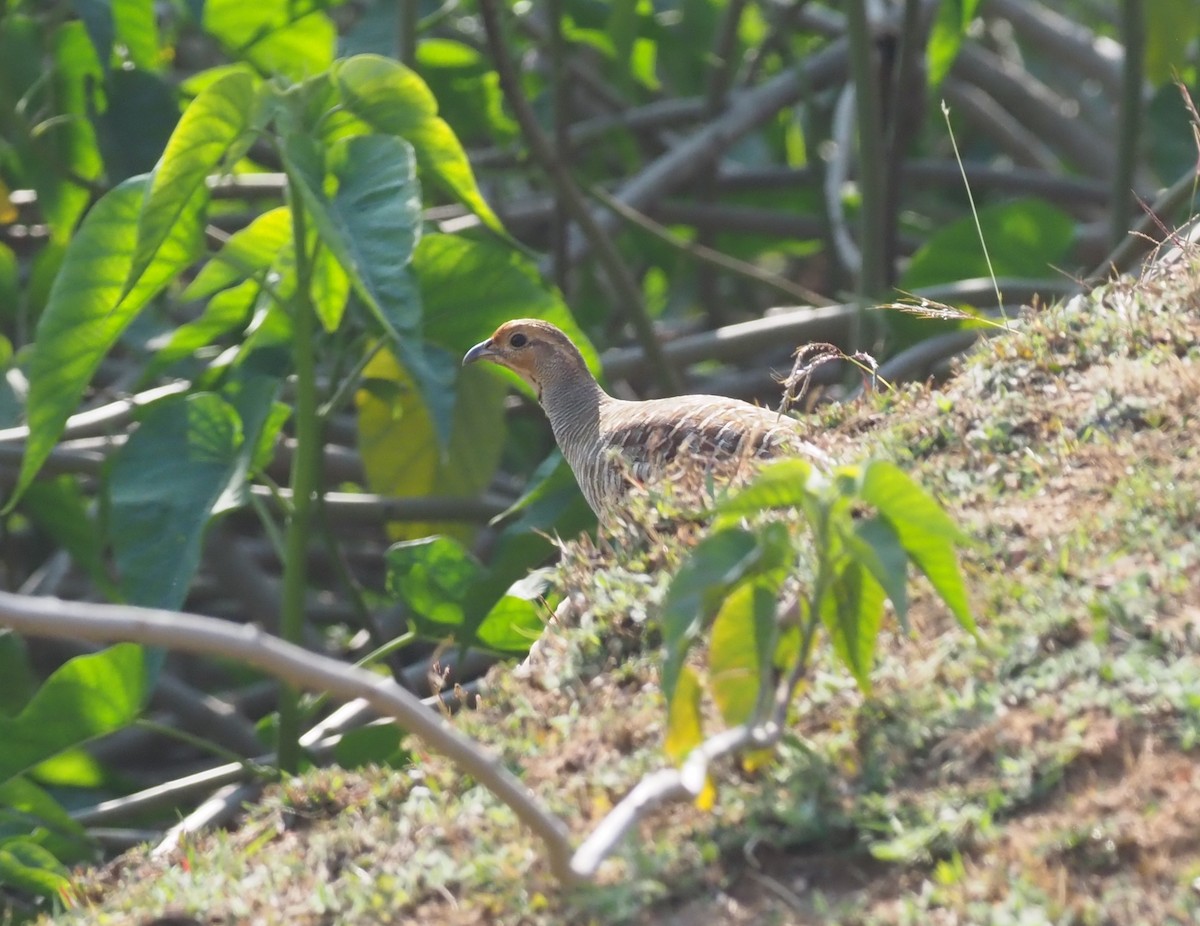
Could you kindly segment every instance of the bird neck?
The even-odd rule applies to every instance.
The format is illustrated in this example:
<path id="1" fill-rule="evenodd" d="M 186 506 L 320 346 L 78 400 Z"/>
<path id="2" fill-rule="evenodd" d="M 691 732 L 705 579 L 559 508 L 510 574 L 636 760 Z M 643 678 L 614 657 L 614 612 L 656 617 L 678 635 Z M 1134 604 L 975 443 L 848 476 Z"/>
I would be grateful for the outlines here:
<path id="1" fill-rule="evenodd" d="M 600 409 L 604 402 L 612 401 L 584 366 L 581 370 L 560 370 L 561 375 L 550 375 L 541 384 L 540 402 L 549 420 L 557 443 L 565 452 L 570 448 L 591 447 L 599 436 Z"/>

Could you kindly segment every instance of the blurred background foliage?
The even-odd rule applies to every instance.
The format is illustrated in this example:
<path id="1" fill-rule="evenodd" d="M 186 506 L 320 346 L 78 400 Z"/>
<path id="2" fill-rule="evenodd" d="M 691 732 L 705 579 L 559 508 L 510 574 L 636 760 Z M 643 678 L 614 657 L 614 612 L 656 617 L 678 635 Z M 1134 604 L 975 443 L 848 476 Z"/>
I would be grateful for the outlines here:
<path id="1" fill-rule="evenodd" d="M 1194 212 L 1200 63 L 1200 7 L 1192 0 L 806 2 L 802 0 L 544 0 L 511 4 L 458 0 L 2 0 L 0 25 L 0 473 L 11 501 L 0 524 L 4 587 L 33 594 L 151 603 L 277 626 L 288 477 L 296 453 L 294 327 L 269 305 L 277 289 L 296 288 L 287 176 L 315 178 L 304 202 L 367 203 L 332 232 L 321 226 L 311 294 L 322 324 L 311 333 L 320 415 L 320 499 L 304 559 L 305 643 L 354 660 L 400 639 L 410 645 L 382 661 L 417 688 L 424 687 L 433 642 L 448 635 L 462 646 L 440 660 L 464 683 L 485 664 L 466 652 L 521 653 L 538 626 L 541 588 L 524 577 L 554 553 L 546 534 L 586 530 L 590 518 L 530 396 L 502 371 L 457 366 L 463 352 L 512 316 L 541 316 L 567 328 L 614 392 L 641 398 L 683 388 L 776 402 L 795 346 L 814 340 L 871 353 L 889 382 L 935 375 L 982 330 L 970 321 L 920 319 L 870 308 L 907 292 L 991 317 L 1070 292 L 1135 260 Z M 269 741 L 270 684 L 239 669 L 192 660 L 140 660 L 123 647 L 59 668 L 83 649 L 0 636 L 3 711 L 17 718 L 53 670 L 85 674 L 45 683 L 23 729 L 32 736 L 48 703 L 84 718 L 5 770 L 3 803 L 20 820 L 58 821 L 37 844 L 62 861 L 94 856 L 98 846 L 54 801 L 81 808 L 213 765 L 192 741 L 163 747 L 158 732 L 126 728 L 141 704 L 244 758 Z M 199 113 L 181 158 L 202 182 L 196 244 L 126 318 L 113 315 L 128 293 L 117 279 L 107 309 L 96 283 L 100 270 L 151 209 L 139 177 L 156 169 L 189 104 L 206 94 L 228 103 L 241 73 L 255 106 L 210 166 L 199 152 L 219 125 Z M 95 363 L 53 398 L 65 421 L 38 425 L 38 379 L 72 371 L 82 355 Z M 7 880 L 44 894 L 52 865 L 24 842 Z M 814 397 L 835 400 L 855 384 L 852 372 L 826 366 Z M 359 132 L 401 139 L 402 147 L 346 141 Z M 88 690 L 114 706 L 102 716 L 83 710 Z M 325 158 L 320 175 L 302 173 L 310 146 Z M 395 166 L 411 145 L 416 180 Z M 94 300 L 87 328 L 74 300 Z"/>

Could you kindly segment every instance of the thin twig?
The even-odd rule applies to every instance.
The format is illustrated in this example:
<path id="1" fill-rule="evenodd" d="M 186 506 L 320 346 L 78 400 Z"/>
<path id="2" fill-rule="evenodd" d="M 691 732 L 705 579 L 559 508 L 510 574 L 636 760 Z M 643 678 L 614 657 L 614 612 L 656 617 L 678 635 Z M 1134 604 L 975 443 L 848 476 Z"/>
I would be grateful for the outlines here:
<path id="1" fill-rule="evenodd" d="M 654 220 L 610 195 L 600 187 L 592 187 L 590 191 L 595 198 L 633 224 L 672 246 L 704 262 L 771 287 L 793 298 L 818 306 L 831 305 L 832 301 L 810 289 L 757 266 L 700 244 L 682 238 Z"/>

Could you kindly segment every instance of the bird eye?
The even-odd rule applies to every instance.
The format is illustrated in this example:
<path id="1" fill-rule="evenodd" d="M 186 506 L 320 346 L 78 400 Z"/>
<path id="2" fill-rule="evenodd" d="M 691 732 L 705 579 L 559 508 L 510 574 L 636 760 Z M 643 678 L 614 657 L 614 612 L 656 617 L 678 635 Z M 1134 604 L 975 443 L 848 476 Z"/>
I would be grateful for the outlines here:
<path id="1" fill-rule="evenodd" d="M 510 346 L 517 348 L 523 347 L 529 342 L 527 337 L 524 333 L 518 332 L 511 335 L 509 341 Z"/>

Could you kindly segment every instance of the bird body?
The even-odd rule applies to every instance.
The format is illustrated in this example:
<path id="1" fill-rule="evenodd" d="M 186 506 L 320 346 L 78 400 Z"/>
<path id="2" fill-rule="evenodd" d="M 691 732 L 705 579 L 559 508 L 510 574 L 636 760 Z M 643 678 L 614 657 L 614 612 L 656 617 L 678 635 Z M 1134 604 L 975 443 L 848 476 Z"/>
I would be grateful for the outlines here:
<path id="1" fill-rule="evenodd" d="M 580 351 L 560 329 L 541 320 L 521 319 L 502 324 L 491 337 L 470 349 L 463 359 L 464 364 L 486 359 L 511 369 L 534 388 L 558 443 L 588 503 L 603 521 L 614 514 L 631 484 L 651 485 L 687 472 L 699 472 L 725 483 L 745 473 L 755 460 L 787 454 L 820 454 L 800 438 L 794 418 L 733 398 L 708 395 L 690 395 L 641 401 L 620 400 L 605 392 L 587 368 Z"/>

